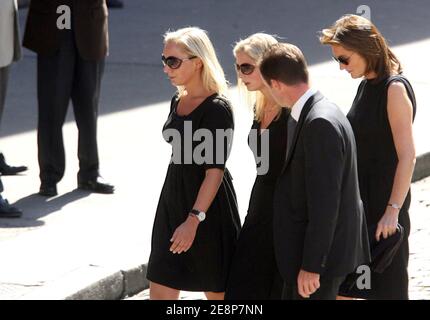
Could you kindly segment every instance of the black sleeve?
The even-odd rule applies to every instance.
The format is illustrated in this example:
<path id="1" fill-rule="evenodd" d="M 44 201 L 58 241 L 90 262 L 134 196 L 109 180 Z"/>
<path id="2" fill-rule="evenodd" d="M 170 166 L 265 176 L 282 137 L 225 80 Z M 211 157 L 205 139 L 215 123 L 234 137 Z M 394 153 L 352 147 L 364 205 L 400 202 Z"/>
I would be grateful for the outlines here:
<path id="1" fill-rule="evenodd" d="M 231 150 L 233 139 L 234 123 L 232 110 L 230 104 L 227 100 L 220 98 L 216 98 L 207 106 L 201 123 L 200 128 L 206 131 L 211 137 L 207 145 L 208 147 L 205 151 L 205 158 L 204 165 L 206 169 L 217 168 L 224 169 Z M 210 153 L 206 155 L 206 151 Z M 204 139 L 206 143 L 206 138 L 204 138 Z"/>
<path id="2" fill-rule="evenodd" d="M 308 124 L 304 138 L 305 156 L 305 178 L 308 216 L 308 223 L 305 235 L 303 253 L 302 269 L 306 271 L 322 274 L 325 268 L 325 264 L 331 247 L 337 222 L 340 203 L 342 179 L 344 167 L 344 142 L 341 133 L 337 127 L 326 119 L 319 118 L 313 120 Z"/>

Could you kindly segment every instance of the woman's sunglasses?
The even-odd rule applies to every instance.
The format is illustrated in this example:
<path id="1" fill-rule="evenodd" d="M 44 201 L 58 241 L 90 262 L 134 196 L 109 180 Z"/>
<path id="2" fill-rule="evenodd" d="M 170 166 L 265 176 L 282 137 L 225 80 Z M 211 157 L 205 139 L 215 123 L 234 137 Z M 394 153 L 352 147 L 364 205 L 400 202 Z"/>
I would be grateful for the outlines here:
<path id="1" fill-rule="evenodd" d="M 161 58 L 161 59 L 164 66 L 166 65 L 170 68 L 173 69 L 177 69 L 181 66 L 183 61 L 190 60 L 191 60 L 197 57 L 195 56 L 190 56 L 192 57 L 182 59 L 177 57 L 172 56 L 166 57 L 163 54 Z"/>
<path id="2" fill-rule="evenodd" d="M 245 75 L 249 75 L 252 74 L 255 69 L 255 66 L 251 64 L 247 63 L 245 63 L 240 65 L 239 64 L 235 64 L 237 72 L 241 71 L 240 72 Z"/>
<path id="3" fill-rule="evenodd" d="M 348 66 L 349 65 L 350 59 L 354 53 L 352 54 L 348 57 L 338 56 L 340 57 L 332 56 L 332 57 L 335 61 L 346 66 Z"/>

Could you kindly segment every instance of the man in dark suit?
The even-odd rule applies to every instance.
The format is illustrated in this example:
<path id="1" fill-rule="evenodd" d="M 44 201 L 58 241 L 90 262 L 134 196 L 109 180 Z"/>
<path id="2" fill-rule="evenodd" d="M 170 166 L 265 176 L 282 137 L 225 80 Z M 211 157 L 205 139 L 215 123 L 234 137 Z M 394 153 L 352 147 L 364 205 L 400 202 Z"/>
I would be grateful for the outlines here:
<path id="1" fill-rule="evenodd" d="M 75 117 L 79 131 L 78 154 L 80 169 L 78 173 L 78 188 L 100 193 L 114 193 L 114 187 L 101 181 L 99 175 L 99 164 L 97 142 L 97 119 L 101 80 L 104 68 L 105 57 L 108 52 L 108 13 L 105 0 L 31 0 L 23 43 L 25 47 L 37 53 L 38 75 L 38 153 L 41 184 L 39 194 L 46 196 L 53 196 L 57 194 L 56 184 L 62 179 L 65 168 L 65 158 L 62 131 L 70 99 L 72 100 Z M 71 28 L 63 27 L 61 16 L 65 11 L 56 12 L 59 7 L 65 5 L 71 10 Z"/>
<path id="2" fill-rule="evenodd" d="M 283 299 L 335 299 L 339 288 L 346 275 L 354 271 L 356 267 L 369 261 L 369 247 L 364 212 L 359 192 L 356 157 L 356 147 L 353 132 L 347 119 L 337 106 L 329 101 L 320 93 L 309 86 L 307 66 L 305 59 L 300 49 L 293 45 L 284 43 L 273 46 L 265 55 L 260 65 L 261 73 L 272 95 L 279 104 L 292 109 L 288 123 L 288 136 L 286 161 L 275 191 L 274 200 L 274 241 L 277 263 L 284 281 Z"/>

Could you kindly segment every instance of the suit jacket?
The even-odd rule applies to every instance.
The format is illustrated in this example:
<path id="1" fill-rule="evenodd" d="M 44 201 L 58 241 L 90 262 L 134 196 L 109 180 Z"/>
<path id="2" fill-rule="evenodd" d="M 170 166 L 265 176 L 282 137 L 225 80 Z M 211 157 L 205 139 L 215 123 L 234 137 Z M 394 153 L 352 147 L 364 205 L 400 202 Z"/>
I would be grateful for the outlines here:
<path id="1" fill-rule="evenodd" d="M 69 5 L 72 9 L 72 27 L 75 37 L 76 45 L 79 53 L 82 58 L 88 60 L 102 60 L 108 53 L 108 12 L 106 4 L 106 0 L 31 0 L 23 42 L 23 46 L 39 54 L 46 55 L 54 55 L 60 47 L 61 43 L 61 33 L 68 31 L 57 29 L 57 20 L 61 15 L 57 13 L 57 8 L 61 5 Z"/>
<path id="2" fill-rule="evenodd" d="M 20 60 L 21 55 L 21 49 L 19 35 L 19 30 L 18 11 L 17 0 L 1 0 L 0 3 L 0 68 L 5 67 L 9 65 L 14 61 Z"/>
<path id="3" fill-rule="evenodd" d="M 356 146 L 352 129 L 347 119 L 337 106 L 326 99 L 319 91 L 306 101 L 297 124 L 290 151 L 278 181 L 274 197 L 274 243 L 277 263 L 282 276 L 287 283 L 296 284 L 298 273 L 300 269 L 330 278 L 347 275 L 360 265 L 369 262 L 370 258 L 368 238 L 363 205 L 360 198 L 357 169 Z"/>

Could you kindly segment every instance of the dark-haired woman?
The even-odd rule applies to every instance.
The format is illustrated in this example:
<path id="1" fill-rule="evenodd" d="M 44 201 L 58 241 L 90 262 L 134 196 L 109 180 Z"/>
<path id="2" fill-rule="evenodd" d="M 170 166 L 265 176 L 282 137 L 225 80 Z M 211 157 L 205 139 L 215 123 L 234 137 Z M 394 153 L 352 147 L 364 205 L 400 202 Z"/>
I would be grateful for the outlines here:
<path id="1" fill-rule="evenodd" d="M 415 151 L 412 125 L 416 111 L 416 104 L 413 90 L 408 80 L 403 76 L 400 62 L 388 46 L 385 39 L 374 25 L 365 18 L 354 15 L 347 15 L 340 18 L 331 28 L 323 29 L 320 42 L 331 46 L 334 59 L 339 63 L 340 69 L 349 72 L 352 78 L 364 78 L 360 84 L 352 106 L 348 114 L 348 118 L 353 128 L 357 144 L 360 193 L 364 204 L 368 227 L 376 226 L 376 232 L 368 235 L 378 241 L 382 238 L 386 238 L 396 233 L 398 223 L 404 228 L 404 238 L 390 265 L 381 273 L 371 272 L 371 290 L 353 290 L 349 293 L 340 293 L 352 297 L 371 299 L 389 299 L 404 300 L 408 299 L 408 263 L 409 255 L 408 238 L 410 231 L 409 207 L 411 199 L 410 186 L 415 163 Z"/>

